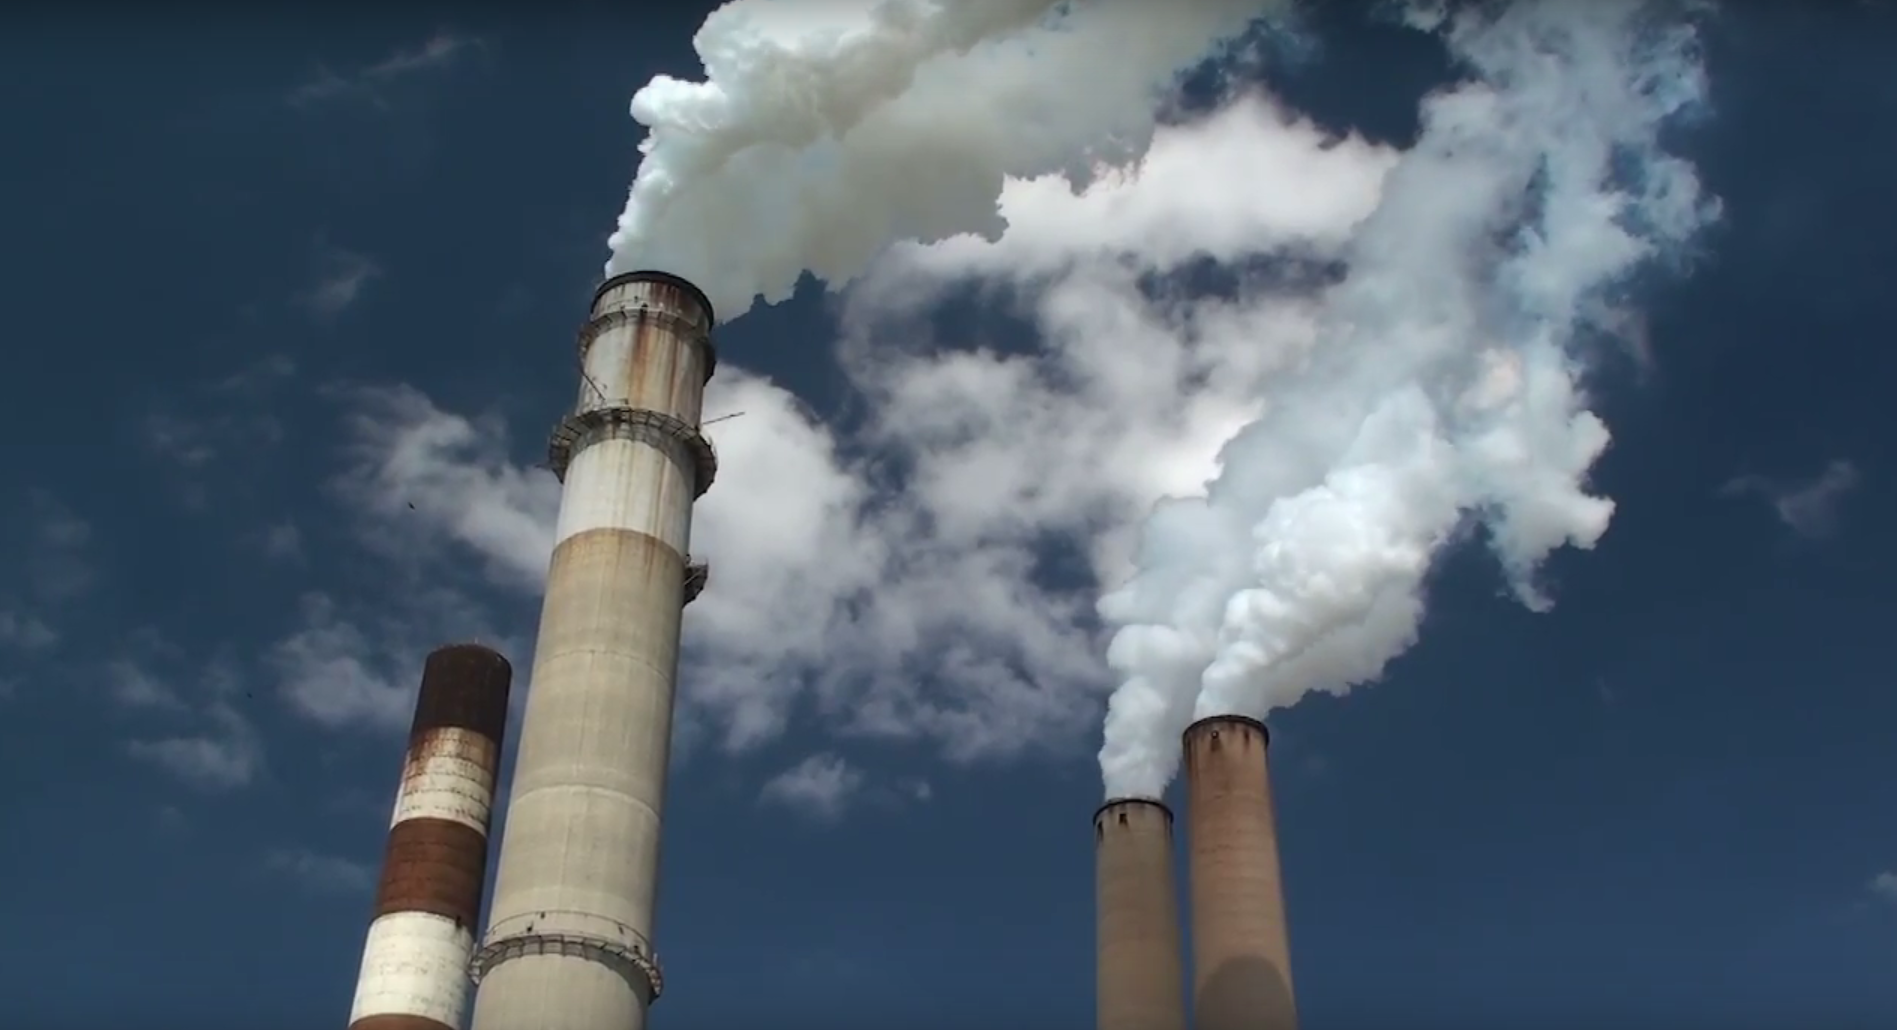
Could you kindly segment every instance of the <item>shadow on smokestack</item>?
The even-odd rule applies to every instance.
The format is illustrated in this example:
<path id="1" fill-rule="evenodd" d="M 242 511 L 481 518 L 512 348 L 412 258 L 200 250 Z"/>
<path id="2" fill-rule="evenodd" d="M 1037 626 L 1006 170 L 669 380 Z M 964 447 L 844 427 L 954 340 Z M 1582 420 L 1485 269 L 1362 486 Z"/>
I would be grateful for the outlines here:
<path id="1" fill-rule="evenodd" d="M 1195 1002 L 1194 1025 L 1199 1030 L 1233 1030 L 1237 1028 L 1258 1026 L 1290 1028 L 1296 1025 L 1295 1003 L 1285 973 L 1260 956 L 1244 956 L 1227 961 L 1204 978 Z"/>

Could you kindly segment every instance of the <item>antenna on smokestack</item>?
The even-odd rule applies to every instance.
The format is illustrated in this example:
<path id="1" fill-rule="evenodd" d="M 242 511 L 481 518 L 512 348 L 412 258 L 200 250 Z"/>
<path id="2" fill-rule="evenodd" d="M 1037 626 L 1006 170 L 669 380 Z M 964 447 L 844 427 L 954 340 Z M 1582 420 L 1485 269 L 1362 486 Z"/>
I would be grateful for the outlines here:
<path id="1" fill-rule="evenodd" d="M 700 422 L 701 427 L 736 418 L 745 414 L 747 412 L 740 411 Z"/>

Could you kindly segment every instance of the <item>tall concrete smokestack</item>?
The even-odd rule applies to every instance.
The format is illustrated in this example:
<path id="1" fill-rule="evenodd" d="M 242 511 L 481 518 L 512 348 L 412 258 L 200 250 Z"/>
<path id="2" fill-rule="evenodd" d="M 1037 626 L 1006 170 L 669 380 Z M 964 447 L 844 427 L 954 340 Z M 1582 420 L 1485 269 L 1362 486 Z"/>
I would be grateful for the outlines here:
<path id="1" fill-rule="evenodd" d="M 350 1030 L 459 1030 L 466 1012 L 469 990 L 467 967 L 473 952 L 487 865 L 489 823 L 500 764 L 512 670 L 502 655 L 478 645 L 454 645 L 435 650 L 426 660 L 386 848 L 372 923 L 369 929 L 350 1018 Z"/>
<path id="2" fill-rule="evenodd" d="M 1158 800 L 1123 799 L 1106 802 L 1094 815 L 1097 886 L 1097 1030 L 1186 1030 L 1178 900 L 1173 873 L 1172 812 Z"/>
<path id="3" fill-rule="evenodd" d="M 640 1030 L 663 985 L 652 932 L 682 608 L 705 583 L 705 569 L 687 560 L 692 504 L 710 486 L 716 470 L 714 453 L 700 430 L 702 392 L 714 369 L 711 305 L 698 288 L 674 275 L 648 271 L 615 275 L 599 287 L 578 343 L 582 381 L 576 410 L 553 432 L 549 464 L 564 486 L 501 851 L 490 924 L 470 970 L 478 985 L 472 1027 L 480 1030 Z"/>
<path id="4" fill-rule="evenodd" d="M 1197 721 L 1184 732 L 1183 743 L 1188 792 L 1188 844 L 1194 979 L 1194 1023 L 1197 1030 L 1294 1030 L 1297 1021 L 1291 978 L 1288 937 L 1267 756 L 1269 734 L 1263 722 L 1238 716 L 1218 716 Z"/>

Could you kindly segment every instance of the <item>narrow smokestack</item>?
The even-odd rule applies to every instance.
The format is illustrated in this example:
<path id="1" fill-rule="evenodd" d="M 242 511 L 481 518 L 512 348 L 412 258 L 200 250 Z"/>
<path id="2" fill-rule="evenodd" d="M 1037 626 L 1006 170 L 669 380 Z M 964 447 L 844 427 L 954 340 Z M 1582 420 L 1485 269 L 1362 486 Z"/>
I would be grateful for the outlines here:
<path id="1" fill-rule="evenodd" d="M 460 1030 L 471 990 L 466 971 L 474 948 L 486 871 L 489 827 L 505 729 L 512 668 L 501 654 L 479 645 L 452 645 L 435 650 L 426 660 L 387 843 L 372 922 L 368 932 L 349 1024 L 351 1030 Z"/>
<path id="2" fill-rule="evenodd" d="M 580 388 L 574 410 L 553 432 L 548 463 L 564 484 L 548 575 L 488 929 L 470 969 L 478 984 L 471 1025 L 479 1030 L 640 1030 L 664 983 L 653 941 L 661 829 L 683 608 L 705 584 L 705 569 L 687 558 L 694 500 L 710 487 L 716 471 L 715 453 L 700 429 L 703 390 L 714 369 L 711 304 L 694 284 L 662 272 L 631 272 L 608 279 L 595 293 L 590 319 L 579 333 Z"/>
<path id="3" fill-rule="evenodd" d="M 1097 1030 L 1185 1030 L 1184 994 L 1178 902 L 1173 873 L 1172 812 L 1158 800 L 1122 799 L 1107 802 L 1095 814 L 1097 889 Z"/>
<path id="4" fill-rule="evenodd" d="M 1238 716 L 1218 716 L 1194 722 L 1184 733 L 1184 762 L 1188 788 L 1188 843 L 1194 978 L 1194 1022 L 1197 1030 L 1294 1030 L 1296 1023 L 1279 855 L 1267 764 L 1268 732 L 1263 722 Z"/>

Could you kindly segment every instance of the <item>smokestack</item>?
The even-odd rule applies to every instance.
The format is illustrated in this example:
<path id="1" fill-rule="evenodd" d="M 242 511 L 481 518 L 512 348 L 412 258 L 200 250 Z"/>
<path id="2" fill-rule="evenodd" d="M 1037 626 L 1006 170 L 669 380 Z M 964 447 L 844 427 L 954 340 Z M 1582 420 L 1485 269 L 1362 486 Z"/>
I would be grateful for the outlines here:
<path id="1" fill-rule="evenodd" d="M 1268 732 L 1262 721 L 1228 715 L 1201 719 L 1187 728 L 1183 740 L 1188 792 L 1188 843 L 1194 978 L 1194 1023 L 1197 1030 L 1295 1030 L 1296 1020 L 1275 820 L 1267 767 Z"/>
<path id="2" fill-rule="evenodd" d="M 467 966 L 473 952 L 486 874 L 489 826 L 507 717 L 512 668 L 502 655 L 485 647 L 468 644 L 442 647 L 427 657 L 422 677 L 349 1024 L 351 1030 L 459 1030 L 466 1012 L 469 989 Z"/>
<path id="3" fill-rule="evenodd" d="M 705 570 L 687 558 L 692 504 L 710 486 L 717 467 L 711 446 L 700 430 L 702 393 L 715 365 L 712 306 L 696 286 L 668 273 L 645 271 L 612 276 L 596 290 L 590 320 L 579 333 L 580 392 L 575 411 L 553 431 L 548 464 L 564 484 L 488 930 L 470 968 L 477 985 L 473 1030 L 639 1030 L 663 983 L 652 940 L 664 788 L 669 756 L 682 608 L 705 583 Z"/>
<path id="4" fill-rule="evenodd" d="M 1108 802 L 1095 812 L 1097 891 L 1097 1030 L 1185 1030 L 1184 994 L 1179 913 L 1173 872 L 1172 813 L 1162 802 L 1146 799 L 1121 799 Z"/>

